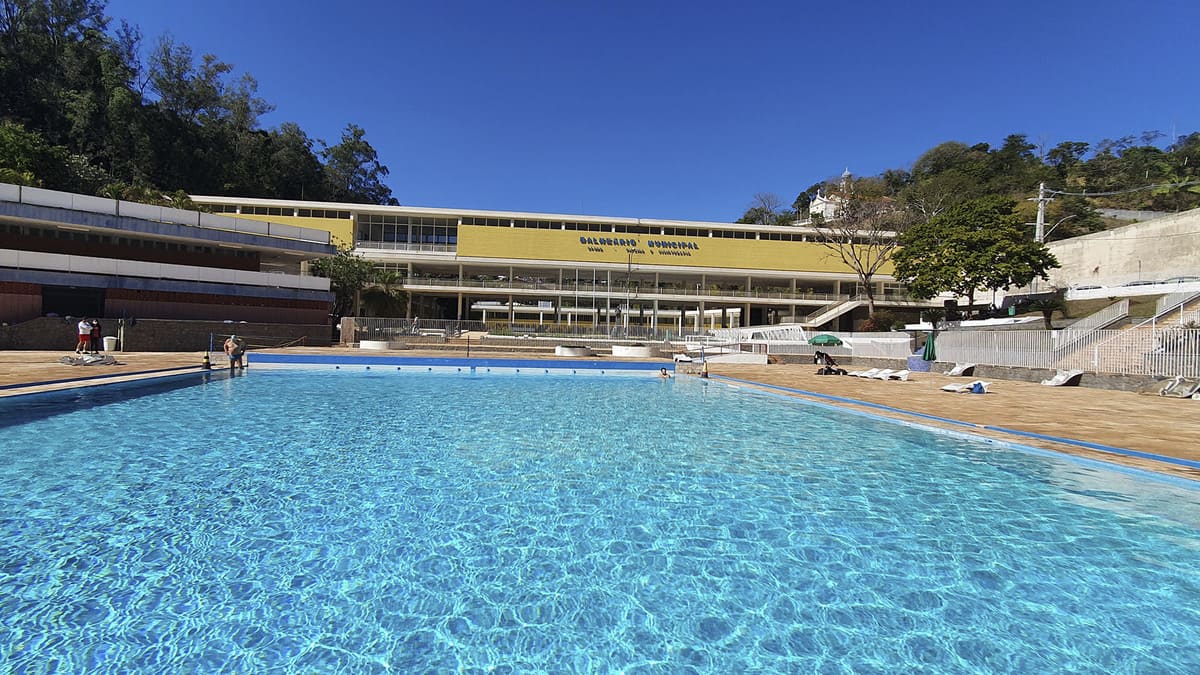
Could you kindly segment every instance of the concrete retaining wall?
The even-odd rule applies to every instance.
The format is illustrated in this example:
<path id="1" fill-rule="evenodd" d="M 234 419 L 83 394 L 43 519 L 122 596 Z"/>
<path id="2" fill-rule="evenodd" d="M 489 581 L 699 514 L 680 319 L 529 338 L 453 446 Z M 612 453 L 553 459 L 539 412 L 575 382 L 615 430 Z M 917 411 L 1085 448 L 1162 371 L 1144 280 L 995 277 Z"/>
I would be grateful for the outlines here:
<path id="1" fill-rule="evenodd" d="M 221 344 L 226 336 L 235 333 L 245 338 L 250 349 L 272 346 L 330 346 L 330 326 L 313 324 L 303 325 L 259 323 L 228 323 L 212 321 L 180 321 L 149 319 L 140 319 L 124 328 L 125 343 L 120 351 L 189 352 L 208 350 L 211 334 L 216 351 L 221 351 Z M 76 343 L 76 327 L 79 317 L 67 318 L 43 317 L 11 326 L 0 326 L 0 350 L 61 350 L 65 353 L 73 350 Z M 101 319 L 104 336 L 120 336 L 118 319 Z"/>

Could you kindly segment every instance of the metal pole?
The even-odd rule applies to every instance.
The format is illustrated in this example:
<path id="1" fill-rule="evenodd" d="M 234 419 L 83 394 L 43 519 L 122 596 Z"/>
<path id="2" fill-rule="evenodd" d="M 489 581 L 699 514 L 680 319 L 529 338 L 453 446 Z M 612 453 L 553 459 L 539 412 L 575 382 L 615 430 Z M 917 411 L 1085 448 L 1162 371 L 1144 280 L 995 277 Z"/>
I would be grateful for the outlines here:
<path id="1" fill-rule="evenodd" d="M 1045 234 L 1044 230 L 1045 222 L 1045 207 L 1048 200 L 1045 198 L 1045 185 L 1042 181 L 1039 185 L 1037 215 L 1035 234 L 1035 241 L 1039 243 L 1044 243 Z"/>

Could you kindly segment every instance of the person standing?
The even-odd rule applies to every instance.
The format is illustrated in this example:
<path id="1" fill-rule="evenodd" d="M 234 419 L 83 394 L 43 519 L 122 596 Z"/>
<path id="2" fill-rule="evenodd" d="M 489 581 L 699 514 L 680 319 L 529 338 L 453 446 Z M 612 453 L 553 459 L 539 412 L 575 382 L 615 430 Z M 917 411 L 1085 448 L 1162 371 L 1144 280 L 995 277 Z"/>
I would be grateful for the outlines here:
<path id="1" fill-rule="evenodd" d="M 90 335 L 91 349 L 93 354 L 97 354 L 101 351 L 102 329 L 100 319 L 91 319 L 91 330 Z"/>
<path id="2" fill-rule="evenodd" d="M 92 325 L 89 318 L 85 317 L 77 323 L 77 333 L 78 339 L 75 352 L 81 354 L 88 352 L 92 331 Z"/>
<path id="3" fill-rule="evenodd" d="M 244 370 L 243 357 L 245 350 L 245 345 L 243 341 L 235 335 L 231 335 L 224 343 L 224 350 L 229 359 L 229 366 L 231 374 L 238 366 Z"/>

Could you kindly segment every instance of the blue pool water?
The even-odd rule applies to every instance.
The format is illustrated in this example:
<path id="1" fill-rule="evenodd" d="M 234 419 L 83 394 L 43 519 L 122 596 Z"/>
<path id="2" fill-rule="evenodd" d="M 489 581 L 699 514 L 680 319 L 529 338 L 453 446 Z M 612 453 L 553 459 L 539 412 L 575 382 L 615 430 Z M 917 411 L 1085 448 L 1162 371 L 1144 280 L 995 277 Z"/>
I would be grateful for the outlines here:
<path id="1" fill-rule="evenodd" d="M 10 672 L 627 672 L 1200 672 L 1200 490 L 1132 475 L 689 379 L 259 372 L 133 398 L 95 392 L 4 405 L 0 440 L 0 663 Z"/>

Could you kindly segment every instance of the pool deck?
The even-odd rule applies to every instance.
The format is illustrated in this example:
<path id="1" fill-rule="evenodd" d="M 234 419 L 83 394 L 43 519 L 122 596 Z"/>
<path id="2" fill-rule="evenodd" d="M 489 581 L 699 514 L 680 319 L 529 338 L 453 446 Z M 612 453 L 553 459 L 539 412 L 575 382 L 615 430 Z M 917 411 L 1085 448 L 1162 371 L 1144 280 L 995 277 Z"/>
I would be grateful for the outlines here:
<path id="1" fill-rule="evenodd" d="M 1082 387 L 1046 387 L 1035 383 L 994 379 L 987 395 L 955 394 L 939 390 L 946 383 L 966 383 L 975 378 L 951 378 L 935 373 L 914 373 L 908 382 L 868 380 L 852 377 L 815 375 L 816 365 L 770 365 L 710 364 L 713 380 L 745 386 L 759 386 L 782 393 L 930 426 L 939 427 L 1174 475 L 1200 481 L 1200 469 L 1134 456 L 1123 455 L 1027 435 L 1057 438 L 1200 463 L 1200 400 L 1177 399 Z M 199 369 L 205 352 L 180 353 L 116 352 L 118 365 L 74 366 L 58 363 L 63 356 L 74 356 L 72 352 L 0 351 L 0 397 L 162 376 Z M 339 348 L 293 348 L 271 352 L 361 356 L 362 350 Z M 407 351 L 369 353 L 402 356 L 463 356 L 459 353 Z M 529 354 L 497 353 L 472 350 L 472 357 L 505 358 L 540 358 Z M 218 354 L 213 368 L 226 365 Z M 764 420 L 764 433 L 770 433 L 770 420 Z"/>

